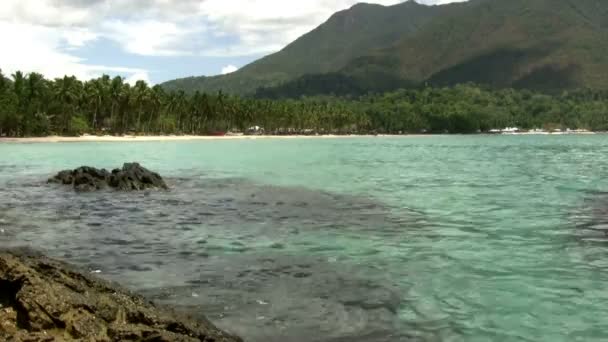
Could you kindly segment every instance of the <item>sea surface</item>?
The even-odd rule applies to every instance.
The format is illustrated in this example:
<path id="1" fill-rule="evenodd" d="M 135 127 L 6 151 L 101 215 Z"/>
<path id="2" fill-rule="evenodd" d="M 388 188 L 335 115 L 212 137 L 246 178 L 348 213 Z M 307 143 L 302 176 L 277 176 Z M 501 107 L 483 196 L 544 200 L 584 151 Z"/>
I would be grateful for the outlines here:
<path id="1" fill-rule="evenodd" d="M 205 314 L 219 326 L 252 341 L 328 342 L 337 341 L 607 341 L 608 333 L 608 135 L 587 136 L 449 136 L 323 139 L 217 140 L 211 141 L 25 144 L 0 144 L 0 247 L 29 246 L 135 290 L 162 304 L 172 305 L 195 315 Z M 134 160 L 166 177 L 172 189 L 168 192 L 78 194 L 59 185 L 46 185 L 46 179 L 59 170 L 84 165 L 113 168 Z"/>

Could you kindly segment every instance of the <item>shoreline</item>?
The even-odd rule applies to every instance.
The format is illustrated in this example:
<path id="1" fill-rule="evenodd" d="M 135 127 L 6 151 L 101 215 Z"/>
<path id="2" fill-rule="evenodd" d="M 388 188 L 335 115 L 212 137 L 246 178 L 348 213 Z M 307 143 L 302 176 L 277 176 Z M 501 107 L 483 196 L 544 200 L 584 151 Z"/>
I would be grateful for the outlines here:
<path id="1" fill-rule="evenodd" d="M 237 135 L 215 136 L 183 135 L 133 136 L 129 135 L 119 136 L 106 135 L 104 136 L 86 135 L 74 137 L 60 136 L 32 137 L 4 137 L 0 138 L 0 144 L 5 143 L 54 143 L 77 142 L 152 142 L 175 141 L 202 141 L 239 140 L 256 140 L 279 139 L 333 139 L 356 138 L 398 137 L 406 138 L 409 137 L 427 137 L 457 135 L 503 135 L 507 136 L 516 135 L 590 135 L 603 134 L 601 132 L 510 132 L 503 133 L 454 134 L 389 134 L 367 135 L 363 134 L 359 135 L 336 135 L 332 134 L 322 135 Z"/>
<path id="2" fill-rule="evenodd" d="M 86 135 L 75 137 L 56 136 L 38 137 L 32 137 L 0 138 L 0 144 L 5 143 L 50 143 L 73 142 L 151 142 L 174 141 L 202 141 L 206 140 L 210 141 L 229 140 L 256 140 L 279 139 L 330 139 L 345 138 L 376 137 L 402 137 L 425 136 L 432 136 L 423 134 L 417 135 L 330 135 L 237 135 L 215 136 L 183 135 L 155 136 L 132 136 L 128 135 L 122 136 L 114 136 L 108 135 L 102 136 Z"/>

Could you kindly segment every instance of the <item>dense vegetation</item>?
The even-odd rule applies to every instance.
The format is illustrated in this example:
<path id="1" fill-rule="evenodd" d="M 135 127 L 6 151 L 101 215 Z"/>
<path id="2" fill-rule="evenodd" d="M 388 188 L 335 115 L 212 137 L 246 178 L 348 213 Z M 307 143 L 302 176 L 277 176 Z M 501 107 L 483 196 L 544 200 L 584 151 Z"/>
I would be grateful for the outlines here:
<path id="1" fill-rule="evenodd" d="M 219 90 L 232 94 L 253 94 L 258 87 L 271 88 L 294 80 L 301 84 L 305 75 L 342 74 L 363 90 L 397 89 L 401 83 L 422 85 L 447 86 L 470 82 L 500 88 L 534 89 L 545 92 L 555 92 L 583 88 L 608 89 L 608 47 L 606 18 L 608 14 L 608 1 L 588 0 L 471 0 L 466 2 L 437 6 L 426 6 L 410 1 L 392 6 L 361 4 L 335 14 L 326 22 L 278 52 L 257 61 L 232 74 L 212 77 L 194 77 L 168 82 L 163 85 L 167 90 L 174 90 L 215 92 Z M 334 93 L 342 93 L 342 83 L 333 82 L 324 86 Z"/>
<path id="2" fill-rule="evenodd" d="M 263 126 L 268 134 L 361 133 L 465 133 L 484 132 L 492 129 L 517 126 L 523 129 L 541 128 L 550 129 L 569 128 L 573 129 L 608 130 L 608 92 L 587 90 L 551 95 L 510 89 L 492 90 L 470 84 L 441 88 L 404 89 L 377 95 L 370 94 L 357 97 L 322 96 L 272 100 L 229 96 L 220 92 L 212 95 L 200 93 L 187 95 L 183 92 L 165 92 L 161 86 L 150 87 L 142 80 L 132 86 L 124 82 L 122 78 L 105 76 L 84 83 L 71 76 L 49 81 L 36 73 L 24 74 L 18 71 L 9 80 L 0 73 L 0 136 L 40 136 L 52 134 L 71 135 L 86 133 L 125 134 L 211 134 L 215 132 L 244 131 L 255 125 Z"/>

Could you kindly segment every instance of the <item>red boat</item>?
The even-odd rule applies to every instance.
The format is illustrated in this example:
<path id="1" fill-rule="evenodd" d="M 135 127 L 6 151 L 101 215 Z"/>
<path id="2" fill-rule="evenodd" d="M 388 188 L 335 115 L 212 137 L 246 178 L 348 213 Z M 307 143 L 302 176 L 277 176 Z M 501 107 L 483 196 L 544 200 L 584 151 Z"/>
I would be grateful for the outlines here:
<path id="1" fill-rule="evenodd" d="M 220 137 L 221 136 L 225 136 L 226 134 L 226 132 L 212 132 L 208 135 L 212 136 L 216 136 Z"/>

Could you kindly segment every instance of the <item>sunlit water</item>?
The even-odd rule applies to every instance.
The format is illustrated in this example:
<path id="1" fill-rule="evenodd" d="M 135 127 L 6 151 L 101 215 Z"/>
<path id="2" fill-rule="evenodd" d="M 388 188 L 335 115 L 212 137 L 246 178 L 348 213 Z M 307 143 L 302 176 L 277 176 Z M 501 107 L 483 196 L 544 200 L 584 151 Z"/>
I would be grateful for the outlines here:
<path id="1" fill-rule="evenodd" d="M 192 313 L 205 313 L 217 325 L 255 341 L 604 341 L 608 339 L 608 238 L 603 230 L 608 228 L 608 187 L 608 135 L 589 136 L 437 136 L 429 137 L 116 143 L 0 144 L 0 246 L 32 246 L 134 289 L 160 303 L 172 305 Z M 167 177 L 172 192 L 76 194 L 69 189 L 44 184 L 47 177 L 61 169 L 87 165 L 111 168 L 135 160 Z"/>

